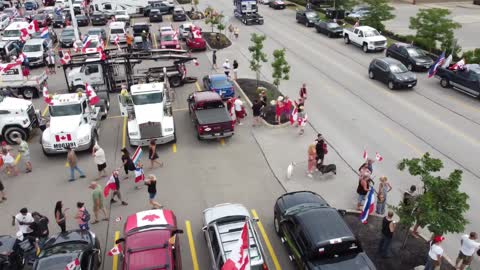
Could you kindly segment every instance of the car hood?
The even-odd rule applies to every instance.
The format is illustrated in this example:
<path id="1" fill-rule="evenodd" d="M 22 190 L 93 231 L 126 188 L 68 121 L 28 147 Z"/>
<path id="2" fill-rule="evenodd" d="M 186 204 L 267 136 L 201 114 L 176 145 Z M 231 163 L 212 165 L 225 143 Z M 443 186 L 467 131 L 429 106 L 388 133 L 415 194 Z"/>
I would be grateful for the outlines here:
<path id="1" fill-rule="evenodd" d="M 80 257 L 80 253 L 68 253 L 64 254 L 56 254 L 46 257 L 38 259 L 36 263 L 35 264 L 33 269 L 37 270 L 48 269 L 65 269 L 65 266 L 76 259 Z M 80 268 L 80 266 L 76 266 L 73 270 L 81 269 Z"/>
<path id="2" fill-rule="evenodd" d="M 36 52 L 24 52 L 24 54 L 28 57 L 35 57 L 39 58 L 43 56 L 43 52 L 42 51 L 38 51 Z"/>
<path id="3" fill-rule="evenodd" d="M 161 41 L 161 45 L 176 45 L 180 43 L 176 40 L 172 40 L 174 41 Z"/>
<path id="4" fill-rule="evenodd" d="M 75 37 L 62 37 L 59 39 L 63 42 L 73 42 L 75 39 Z"/>
<path id="5" fill-rule="evenodd" d="M 73 133 L 79 127 L 81 120 L 82 115 L 72 115 L 74 116 L 70 116 L 52 117 L 50 119 L 50 126 L 51 134 L 68 133 Z"/>
<path id="6" fill-rule="evenodd" d="M 384 36 L 378 35 L 380 36 L 366 37 L 367 40 L 368 38 L 368 41 L 376 42 L 377 41 L 386 41 L 386 38 Z"/>
<path id="7" fill-rule="evenodd" d="M 406 72 L 404 73 L 394 74 L 395 78 L 399 79 L 400 80 L 415 80 L 417 79 L 415 74 L 412 72 Z"/>
<path id="8" fill-rule="evenodd" d="M 346 256 L 343 256 L 338 258 L 324 259 L 310 262 L 313 269 L 318 270 L 336 270 L 340 269 L 345 270 L 376 270 L 376 268 L 368 256 L 363 252 L 360 253 Z"/>
<path id="9" fill-rule="evenodd" d="M 418 57 L 412 57 L 415 62 L 424 64 L 433 63 L 433 61 L 430 57 L 426 56 L 422 56 Z"/>
<path id="10" fill-rule="evenodd" d="M 27 110 L 30 105 L 32 104 L 30 101 L 18 98 L 7 97 L 6 96 L 0 104 L 0 110 L 9 110 L 13 111 L 20 110 Z"/>
<path id="11" fill-rule="evenodd" d="M 162 119 L 164 114 L 162 105 L 157 103 L 158 104 L 150 104 L 144 105 L 134 106 L 137 123 L 140 124 L 151 122 L 157 122 Z"/>

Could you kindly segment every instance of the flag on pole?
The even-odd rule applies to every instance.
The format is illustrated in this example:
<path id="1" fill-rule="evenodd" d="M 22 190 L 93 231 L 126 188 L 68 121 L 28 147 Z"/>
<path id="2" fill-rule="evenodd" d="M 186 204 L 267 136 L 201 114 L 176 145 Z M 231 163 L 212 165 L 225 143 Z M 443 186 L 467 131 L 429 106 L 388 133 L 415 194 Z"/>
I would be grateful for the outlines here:
<path id="1" fill-rule="evenodd" d="M 464 68 L 465 64 L 465 60 L 463 57 L 461 60 L 454 64 L 448 69 L 453 70 L 462 70 Z"/>
<path id="2" fill-rule="evenodd" d="M 100 100 L 92 86 L 91 86 L 87 83 L 85 83 L 86 94 L 89 100 L 89 103 L 92 105 L 96 105 Z"/>
<path id="3" fill-rule="evenodd" d="M 363 155 L 363 159 L 366 161 L 368 158 L 368 154 L 366 148 L 364 148 Z"/>
<path id="4" fill-rule="evenodd" d="M 366 225 L 369 214 L 370 214 L 374 211 L 375 203 L 375 192 L 373 187 L 370 187 L 370 189 L 367 196 L 367 200 L 366 200 L 360 216 L 361 222 Z"/>
<path id="5" fill-rule="evenodd" d="M 453 59 L 453 58 L 452 54 L 450 54 L 441 66 L 443 68 L 448 68 L 451 63 Z"/>
<path id="6" fill-rule="evenodd" d="M 65 270 L 73 270 L 78 266 L 80 265 L 80 262 L 78 258 L 75 259 L 75 260 L 71 262 L 66 265 Z"/>
<path id="7" fill-rule="evenodd" d="M 64 65 L 70 63 L 71 59 L 70 52 L 66 51 L 62 51 L 63 55 L 61 59 L 60 60 L 61 64 Z"/>
<path id="8" fill-rule="evenodd" d="M 301 127 L 305 127 L 308 119 L 308 116 L 305 112 L 304 117 L 298 117 L 298 125 Z"/>
<path id="9" fill-rule="evenodd" d="M 429 78 L 433 77 L 436 73 L 438 68 L 444 63 L 445 59 L 445 52 L 441 52 L 443 53 L 441 54 L 430 68 L 428 71 L 428 78 Z"/>
<path id="10" fill-rule="evenodd" d="M 39 27 L 38 22 L 37 20 L 32 20 L 29 24 L 27 28 L 28 32 L 28 33 L 32 34 L 30 33 L 35 33 L 39 31 Z"/>
<path id="11" fill-rule="evenodd" d="M 113 173 L 109 179 L 108 179 L 103 191 L 104 193 L 104 197 L 108 197 L 110 190 L 114 190 L 113 191 L 117 190 L 117 187 L 115 181 L 115 179 Z"/>
<path id="12" fill-rule="evenodd" d="M 118 255 L 122 253 L 122 249 L 121 245 L 117 244 L 108 252 L 108 256 L 114 256 Z"/>
<path id="13" fill-rule="evenodd" d="M 140 160 L 143 153 L 143 151 L 141 147 L 142 146 L 138 146 L 134 153 L 132 157 L 131 157 L 133 162 L 135 165 L 135 167 Z"/>
<path id="14" fill-rule="evenodd" d="M 137 183 L 144 180 L 145 178 L 143 170 L 141 167 L 137 167 L 135 170 L 135 183 Z"/>
<path id="15" fill-rule="evenodd" d="M 21 32 L 20 39 L 23 43 L 24 42 L 29 38 L 29 34 L 27 29 L 26 28 L 22 28 L 21 30 L 20 28 L 20 34 Z"/>
<path id="16" fill-rule="evenodd" d="M 294 106 L 294 110 L 293 108 L 291 115 L 290 116 L 290 122 L 292 126 L 296 121 L 297 123 L 298 117 L 298 110 L 297 106 Z"/>
<path id="17" fill-rule="evenodd" d="M 44 84 L 42 91 L 45 103 L 49 104 L 50 106 L 52 102 L 52 97 L 50 96 L 48 92 L 48 88 Z"/>
<path id="18" fill-rule="evenodd" d="M 41 35 L 40 33 L 40 37 L 45 39 L 49 37 L 49 31 L 48 27 L 44 27 L 42 30 Z"/>
<path id="19" fill-rule="evenodd" d="M 377 151 L 376 156 L 376 160 L 380 162 L 384 159 L 383 158 Z"/>
<path id="20" fill-rule="evenodd" d="M 221 270 L 243 270 L 250 269 L 249 247 L 249 243 L 248 222 L 245 223 L 241 232 L 240 238 L 232 247 L 231 253 L 229 255 L 227 260 L 223 266 L 222 266 Z"/>

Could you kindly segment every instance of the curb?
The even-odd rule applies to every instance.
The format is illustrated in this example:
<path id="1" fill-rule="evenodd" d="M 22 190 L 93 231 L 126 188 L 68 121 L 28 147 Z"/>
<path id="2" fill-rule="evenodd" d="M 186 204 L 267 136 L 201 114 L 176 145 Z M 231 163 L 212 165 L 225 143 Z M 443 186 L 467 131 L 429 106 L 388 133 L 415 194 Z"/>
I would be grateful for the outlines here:
<path id="1" fill-rule="evenodd" d="M 267 122 L 262 118 L 260 118 L 261 122 L 266 126 L 273 129 L 282 128 L 289 126 L 290 124 L 289 122 L 283 123 L 284 124 L 274 125 L 270 124 Z M 242 94 L 249 105 L 251 108 L 253 105 L 253 104 L 243 90 L 235 80 L 232 80 L 236 86 L 237 88 L 241 93 Z"/>

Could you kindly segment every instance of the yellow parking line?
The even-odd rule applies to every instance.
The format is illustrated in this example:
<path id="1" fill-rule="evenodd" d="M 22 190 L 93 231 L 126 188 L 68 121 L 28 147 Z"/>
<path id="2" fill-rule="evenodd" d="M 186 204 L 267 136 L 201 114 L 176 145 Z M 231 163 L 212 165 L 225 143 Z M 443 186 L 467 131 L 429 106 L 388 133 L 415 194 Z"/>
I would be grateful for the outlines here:
<path id="1" fill-rule="evenodd" d="M 68 161 L 65 163 L 65 167 L 68 167 L 66 168 L 70 167 Z"/>
<path id="2" fill-rule="evenodd" d="M 225 141 L 224 138 L 220 138 L 220 143 L 223 147 L 225 145 Z"/>
<path id="3" fill-rule="evenodd" d="M 42 116 L 45 116 L 47 114 L 48 110 L 48 106 L 46 107 L 45 108 L 42 113 Z"/>
<path id="4" fill-rule="evenodd" d="M 261 233 L 268 250 L 270 254 L 270 256 L 274 264 L 276 270 L 281 270 L 281 267 L 279 263 L 276 255 L 274 251 L 270 241 L 260 220 L 257 223 L 259 229 Z M 257 219 L 258 219 L 258 215 L 255 209 L 252 209 L 251 211 L 254 218 Z"/>
<path id="5" fill-rule="evenodd" d="M 197 91 L 201 91 L 201 88 L 198 82 L 199 81 L 195 82 L 195 85 L 197 89 Z"/>
<path id="6" fill-rule="evenodd" d="M 122 148 L 125 148 L 126 144 L 126 138 L 127 122 L 127 117 L 124 117 L 123 127 L 122 132 Z"/>
<path id="7" fill-rule="evenodd" d="M 423 152 L 415 146 L 411 144 L 405 139 L 396 133 L 394 132 L 389 128 L 385 127 L 384 130 L 393 137 L 394 137 L 404 144 L 411 148 L 414 151 L 419 155 L 423 155 Z"/>
<path id="8" fill-rule="evenodd" d="M 21 154 L 19 153 L 18 153 L 15 159 L 15 160 L 14 164 L 17 165 L 21 158 Z"/>
<path id="9" fill-rule="evenodd" d="M 114 255 L 113 258 L 112 266 L 112 270 L 117 270 L 118 264 L 118 255 Z M 120 235 L 120 231 L 115 231 L 114 242 L 114 246 L 115 244 L 115 242 L 119 239 Z"/>
<path id="10" fill-rule="evenodd" d="M 185 221 L 187 233 L 188 240 L 190 248 L 191 256 L 192 258 L 193 270 L 199 270 L 199 266 L 197 258 L 196 250 L 194 244 L 194 242 L 191 229 L 191 224 L 189 220 Z"/>
<path id="11" fill-rule="evenodd" d="M 153 38 L 154 48 L 157 49 L 158 47 L 155 33 L 151 33 L 153 34 Z"/>
<path id="12" fill-rule="evenodd" d="M 105 49 L 108 49 L 110 43 L 109 42 L 110 36 L 107 36 L 107 39 L 105 45 Z"/>
<path id="13" fill-rule="evenodd" d="M 175 153 L 177 152 L 177 147 L 175 142 L 172 146 L 172 152 Z"/>

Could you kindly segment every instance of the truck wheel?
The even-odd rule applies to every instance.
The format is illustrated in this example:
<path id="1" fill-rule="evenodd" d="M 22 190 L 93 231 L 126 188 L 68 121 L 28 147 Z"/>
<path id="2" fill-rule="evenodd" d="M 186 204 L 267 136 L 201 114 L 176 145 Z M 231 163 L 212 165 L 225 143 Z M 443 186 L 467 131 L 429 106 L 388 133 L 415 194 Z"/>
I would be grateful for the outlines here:
<path id="1" fill-rule="evenodd" d="M 23 128 L 16 126 L 11 126 L 6 129 L 3 135 L 3 136 L 8 144 L 16 144 L 16 143 L 15 139 L 20 137 L 24 140 L 27 140 L 28 134 Z"/>
<path id="2" fill-rule="evenodd" d="M 33 99 L 34 97 L 38 97 L 38 94 L 36 94 L 37 90 L 35 88 L 31 87 L 25 87 L 27 88 L 22 88 L 21 95 L 22 95 L 24 99 Z"/>
<path id="3" fill-rule="evenodd" d="M 366 53 L 368 53 L 369 49 L 368 51 L 368 46 L 365 42 L 362 47 L 363 51 Z"/>
<path id="4" fill-rule="evenodd" d="M 345 44 L 349 44 L 350 42 L 348 35 L 345 35 L 344 38 L 344 42 Z"/>
<path id="5" fill-rule="evenodd" d="M 446 88 L 450 87 L 450 84 L 448 79 L 444 78 L 443 77 L 440 81 L 440 85 L 444 88 Z"/>
<path id="6" fill-rule="evenodd" d="M 275 215 L 274 220 L 274 227 L 275 231 L 279 237 L 280 235 L 281 237 L 280 227 L 280 223 L 277 217 Z"/>
<path id="7" fill-rule="evenodd" d="M 174 87 L 178 87 L 182 85 L 181 84 L 182 82 L 180 77 L 179 76 L 176 76 L 172 77 L 169 79 L 170 83 L 170 85 Z"/>
<path id="8" fill-rule="evenodd" d="M 395 86 L 393 82 L 394 81 L 389 81 L 388 84 L 388 88 L 391 90 L 393 90 Z"/>
<path id="9" fill-rule="evenodd" d="M 177 141 L 176 132 L 174 129 L 174 141 L 173 139 L 172 144 L 175 144 Z"/>

